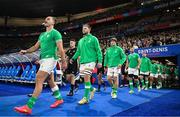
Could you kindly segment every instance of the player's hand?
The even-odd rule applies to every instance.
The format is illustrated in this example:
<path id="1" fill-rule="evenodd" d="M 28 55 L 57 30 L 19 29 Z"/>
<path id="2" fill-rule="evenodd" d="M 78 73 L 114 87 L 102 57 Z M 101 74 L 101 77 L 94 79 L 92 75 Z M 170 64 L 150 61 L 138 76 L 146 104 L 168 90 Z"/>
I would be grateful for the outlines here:
<path id="1" fill-rule="evenodd" d="M 67 65 L 66 61 L 62 61 L 62 68 L 64 71 L 67 67 Z"/>
<path id="2" fill-rule="evenodd" d="M 128 70 L 128 68 L 129 67 L 125 66 L 125 70 Z"/>
<path id="3" fill-rule="evenodd" d="M 108 67 L 104 67 L 104 74 L 107 73 Z"/>
<path id="4" fill-rule="evenodd" d="M 119 64 L 118 67 L 118 69 L 121 69 L 122 65 Z"/>
<path id="5" fill-rule="evenodd" d="M 27 53 L 27 50 L 22 50 L 18 53 L 22 55 Z"/>
<path id="6" fill-rule="evenodd" d="M 141 68 L 139 67 L 141 66 L 137 66 L 137 69 Z"/>
<path id="7" fill-rule="evenodd" d="M 34 62 L 36 63 L 34 64 L 39 64 L 39 60 L 38 60 Z"/>
<path id="8" fill-rule="evenodd" d="M 101 68 L 102 66 L 101 62 L 100 64 L 99 62 L 97 65 L 98 68 Z"/>
<path id="9" fill-rule="evenodd" d="M 71 60 L 70 58 L 69 63 L 72 64 L 73 62 L 72 58 Z"/>

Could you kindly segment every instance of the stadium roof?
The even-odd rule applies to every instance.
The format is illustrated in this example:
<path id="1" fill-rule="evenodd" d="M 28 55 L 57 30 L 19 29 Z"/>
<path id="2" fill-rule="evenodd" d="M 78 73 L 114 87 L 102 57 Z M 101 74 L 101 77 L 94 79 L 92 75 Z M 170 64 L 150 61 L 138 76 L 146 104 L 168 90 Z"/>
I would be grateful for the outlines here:
<path id="1" fill-rule="evenodd" d="M 0 17 L 7 16 L 12 17 L 31 18 L 39 18 L 44 17 L 48 15 L 59 16 L 64 16 L 67 14 L 75 14 L 90 11 L 96 10 L 113 6 L 120 4 L 126 3 L 132 1 L 130 0 L 0 0 Z"/>

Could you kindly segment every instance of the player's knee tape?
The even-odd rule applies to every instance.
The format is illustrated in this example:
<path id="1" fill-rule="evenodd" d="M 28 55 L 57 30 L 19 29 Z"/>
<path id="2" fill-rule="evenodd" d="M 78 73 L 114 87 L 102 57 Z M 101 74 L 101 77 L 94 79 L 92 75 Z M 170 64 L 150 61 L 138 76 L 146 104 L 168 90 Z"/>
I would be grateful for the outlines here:
<path id="1" fill-rule="evenodd" d="M 92 75 L 92 71 L 88 70 L 85 70 L 84 73 L 86 75 Z"/>
<path id="2" fill-rule="evenodd" d="M 85 74 L 82 72 L 80 72 L 80 77 L 83 78 L 84 78 Z"/>
<path id="3" fill-rule="evenodd" d="M 80 74 L 75 76 L 75 80 L 79 80 L 80 78 Z"/>

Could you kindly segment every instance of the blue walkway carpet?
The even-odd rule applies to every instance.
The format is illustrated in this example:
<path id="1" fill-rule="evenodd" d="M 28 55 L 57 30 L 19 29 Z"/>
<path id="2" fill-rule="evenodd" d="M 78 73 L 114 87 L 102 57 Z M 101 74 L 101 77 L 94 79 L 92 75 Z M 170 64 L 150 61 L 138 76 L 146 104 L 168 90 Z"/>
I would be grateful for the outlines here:
<path id="1" fill-rule="evenodd" d="M 161 96 L 153 99 L 149 101 L 136 106 L 125 111 L 116 114 L 113 116 L 180 116 L 180 90 L 176 90 Z"/>
<path id="2" fill-rule="evenodd" d="M 135 89 L 135 93 L 131 95 L 127 93 L 129 89 L 126 87 L 124 88 L 118 89 L 118 99 L 111 99 L 110 93 L 112 89 L 108 88 L 107 89 L 107 90 L 100 93 L 96 93 L 94 98 L 89 104 L 83 105 L 78 105 L 77 102 L 82 98 L 83 94 L 83 89 L 80 89 L 74 97 L 68 97 L 66 96 L 67 92 L 67 90 L 62 89 L 61 92 L 65 103 L 59 107 L 55 109 L 52 109 L 48 107 L 54 102 L 54 98 L 51 96 L 51 92 L 46 92 L 42 93 L 36 104 L 33 109 L 33 114 L 31 115 L 40 116 L 110 116 L 117 115 L 115 116 L 124 115 L 142 115 L 135 111 L 137 111 L 141 112 L 145 107 L 149 106 L 149 109 L 155 108 L 159 109 L 157 105 L 155 104 L 151 106 L 147 102 L 152 102 L 156 99 L 158 103 L 158 97 L 162 97 L 177 91 L 175 90 L 170 90 L 164 89 L 158 90 L 154 89 L 146 91 L 143 91 L 139 93 Z M 21 95 L 3 96 L 0 97 L 0 115 L 3 116 L 16 116 L 23 115 L 13 111 L 14 106 L 19 106 L 25 104 L 29 98 L 24 94 Z M 1 90 L 4 88 L 0 87 L 0 94 L 5 93 Z M 179 106 L 177 105 L 173 108 L 177 110 Z M 145 104 L 147 104 L 142 108 L 140 110 L 140 107 Z M 171 99 L 170 95 L 169 97 L 169 101 Z M 168 104 L 164 107 L 167 108 Z M 131 114 L 126 114 L 128 113 L 133 113 Z M 175 97 L 179 98 L 180 101 L 180 97 Z M 26 90 L 26 88 L 23 89 Z M 8 89 L 5 90 L 8 91 Z M 12 91 L 12 89 L 9 90 Z M 144 115 L 146 114 L 141 114 Z"/>

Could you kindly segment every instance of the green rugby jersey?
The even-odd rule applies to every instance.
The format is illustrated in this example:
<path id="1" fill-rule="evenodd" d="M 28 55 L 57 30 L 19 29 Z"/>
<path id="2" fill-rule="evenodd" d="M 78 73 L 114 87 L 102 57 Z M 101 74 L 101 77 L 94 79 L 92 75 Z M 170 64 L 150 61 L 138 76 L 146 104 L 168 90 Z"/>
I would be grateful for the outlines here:
<path id="1" fill-rule="evenodd" d="M 150 72 L 151 66 L 151 60 L 147 57 L 143 57 L 141 58 L 140 71 L 143 72 Z"/>
<path id="2" fill-rule="evenodd" d="M 88 34 L 86 35 L 82 38 L 80 40 L 78 44 L 77 50 L 75 54 L 72 58 L 74 60 L 78 58 L 80 55 L 80 62 L 81 64 L 85 63 L 96 62 L 98 61 L 98 63 L 102 63 L 102 53 L 100 47 L 99 42 L 97 38 L 91 34 Z"/>
<path id="3" fill-rule="evenodd" d="M 53 29 L 48 32 L 44 32 L 40 34 L 42 35 L 40 35 L 38 40 L 40 43 L 40 59 L 48 58 L 52 58 L 56 59 L 58 58 L 57 55 L 57 47 L 56 43 L 57 41 L 61 41 L 62 40 L 62 36 L 61 36 L 60 32 L 59 32 L 55 29 Z"/>
<path id="4" fill-rule="evenodd" d="M 131 68 L 136 68 L 138 65 L 138 59 L 140 58 L 139 55 L 140 54 L 134 53 L 130 54 L 128 56 L 128 63 L 129 63 L 128 67 Z"/>
<path id="5" fill-rule="evenodd" d="M 122 65 L 126 60 L 126 56 L 123 49 L 121 47 L 117 46 L 112 46 L 108 48 L 106 52 L 104 63 L 104 66 L 108 66 L 109 68 L 112 67 L 117 67 L 118 65 Z"/>
<path id="6" fill-rule="evenodd" d="M 158 73 L 159 66 L 157 65 L 159 64 L 153 63 L 155 64 L 151 64 L 151 73 L 156 74 Z"/>

